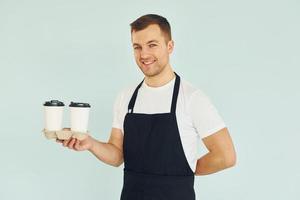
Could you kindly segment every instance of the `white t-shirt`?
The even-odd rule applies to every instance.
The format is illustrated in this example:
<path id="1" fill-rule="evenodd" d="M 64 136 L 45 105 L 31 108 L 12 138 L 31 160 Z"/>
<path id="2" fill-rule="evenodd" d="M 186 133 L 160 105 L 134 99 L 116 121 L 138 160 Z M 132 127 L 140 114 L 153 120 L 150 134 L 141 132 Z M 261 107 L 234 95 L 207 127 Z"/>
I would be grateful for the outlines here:
<path id="1" fill-rule="evenodd" d="M 186 158 L 192 170 L 195 172 L 197 159 L 197 144 L 201 139 L 210 135 L 227 126 L 226 125 L 216 109 L 213 105 L 208 96 L 205 95 L 201 90 L 196 88 L 188 82 L 181 78 L 176 110 L 177 122 L 181 140 Z M 134 107 L 134 113 L 144 113 L 148 114 L 159 113 L 164 113 L 171 112 L 171 106 L 173 90 L 175 82 L 175 77 L 170 82 L 160 87 L 150 87 L 144 81 L 138 91 L 138 93 Z M 123 124 L 125 116 L 128 110 L 128 104 L 138 84 L 124 89 L 118 94 L 114 104 L 113 120 L 112 127 L 121 129 L 123 134 Z"/>

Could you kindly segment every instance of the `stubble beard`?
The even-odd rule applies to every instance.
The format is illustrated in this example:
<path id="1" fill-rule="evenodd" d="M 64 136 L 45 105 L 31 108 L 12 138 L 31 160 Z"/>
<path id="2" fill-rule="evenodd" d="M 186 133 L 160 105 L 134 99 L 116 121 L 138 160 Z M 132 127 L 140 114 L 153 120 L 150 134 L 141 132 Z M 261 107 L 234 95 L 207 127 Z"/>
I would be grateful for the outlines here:
<path id="1" fill-rule="evenodd" d="M 146 71 L 143 70 L 143 66 L 139 66 L 140 69 L 146 77 L 154 77 L 158 75 L 164 70 L 166 66 L 162 66 L 154 65 L 156 66 L 152 66 L 152 68 L 150 70 Z"/>

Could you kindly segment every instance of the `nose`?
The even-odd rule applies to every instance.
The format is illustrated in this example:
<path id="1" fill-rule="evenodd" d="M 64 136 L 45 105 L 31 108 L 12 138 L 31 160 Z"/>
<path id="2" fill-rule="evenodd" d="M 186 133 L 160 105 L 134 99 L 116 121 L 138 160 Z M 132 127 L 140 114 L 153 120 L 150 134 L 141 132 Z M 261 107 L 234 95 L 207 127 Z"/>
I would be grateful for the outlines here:
<path id="1" fill-rule="evenodd" d="M 149 52 L 148 53 L 147 49 L 143 48 L 140 53 L 140 54 L 141 59 L 146 59 L 150 57 Z"/>

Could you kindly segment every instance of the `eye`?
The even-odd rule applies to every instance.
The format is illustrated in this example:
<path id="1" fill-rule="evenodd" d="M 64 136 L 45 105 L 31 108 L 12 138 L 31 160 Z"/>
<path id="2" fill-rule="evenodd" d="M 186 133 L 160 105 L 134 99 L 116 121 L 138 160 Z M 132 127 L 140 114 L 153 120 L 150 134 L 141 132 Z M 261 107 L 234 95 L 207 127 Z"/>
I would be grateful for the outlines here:
<path id="1" fill-rule="evenodd" d="M 140 48 L 142 47 L 136 46 L 132 48 L 134 48 L 134 50 L 142 49 Z"/>
<path id="2" fill-rule="evenodd" d="M 149 47 L 151 48 L 157 46 L 156 44 L 150 44 Z"/>

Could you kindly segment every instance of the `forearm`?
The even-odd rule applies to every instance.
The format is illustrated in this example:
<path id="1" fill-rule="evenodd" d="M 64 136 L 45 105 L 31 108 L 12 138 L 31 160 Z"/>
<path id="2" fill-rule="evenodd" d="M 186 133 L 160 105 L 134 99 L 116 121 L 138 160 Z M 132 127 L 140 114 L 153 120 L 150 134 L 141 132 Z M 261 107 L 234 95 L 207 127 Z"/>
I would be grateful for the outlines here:
<path id="1" fill-rule="evenodd" d="M 112 144 L 108 143 L 104 143 L 100 141 L 93 139 L 93 146 L 88 150 L 100 160 L 107 164 L 117 167 L 121 165 L 123 162 L 123 154 L 120 149 L 119 149 L 115 146 Z"/>
<path id="2" fill-rule="evenodd" d="M 202 175 L 206 175 L 210 174 L 215 173 L 224 169 L 232 166 L 232 164 L 227 162 L 225 158 L 218 153 L 214 152 L 210 152 L 206 154 L 199 159 L 197 161 L 195 175 L 199 176 Z"/>

